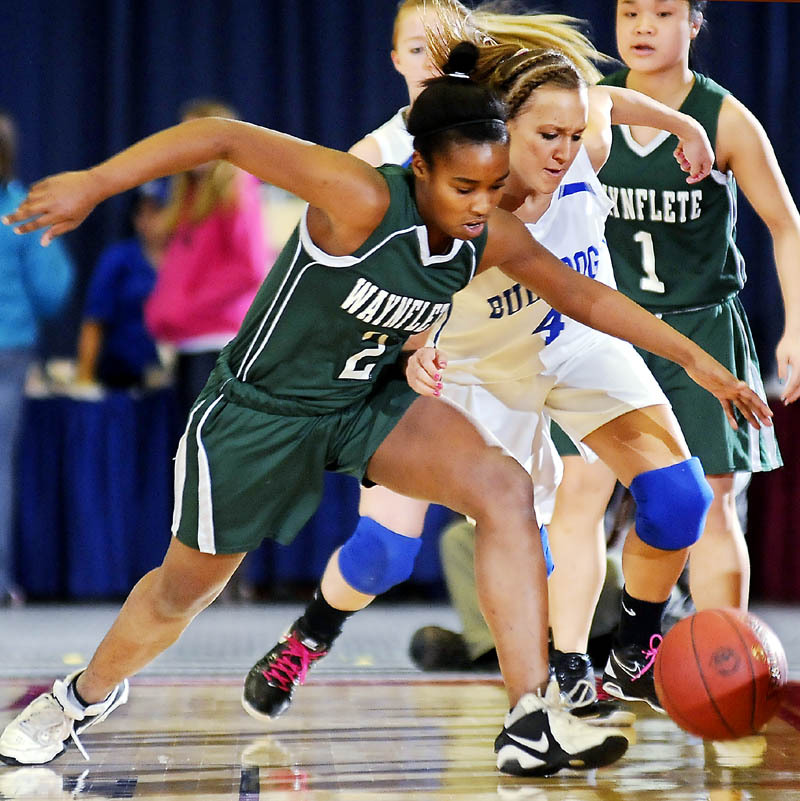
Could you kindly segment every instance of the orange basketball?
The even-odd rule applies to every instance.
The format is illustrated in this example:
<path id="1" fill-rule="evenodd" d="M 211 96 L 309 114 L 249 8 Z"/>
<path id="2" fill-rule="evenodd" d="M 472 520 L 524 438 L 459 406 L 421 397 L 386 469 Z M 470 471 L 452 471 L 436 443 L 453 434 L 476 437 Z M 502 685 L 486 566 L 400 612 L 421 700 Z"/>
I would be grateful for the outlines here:
<path id="1" fill-rule="evenodd" d="M 706 739 L 727 740 L 754 734 L 777 712 L 788 671 L 784 649 L 774 632 L 754 614 L 732 609 L 714 609 L 699 612 L 680 621 L 665 635 L 654 664 L 655 687 L 660 701 L 667 714 L 684 730 Z"/>

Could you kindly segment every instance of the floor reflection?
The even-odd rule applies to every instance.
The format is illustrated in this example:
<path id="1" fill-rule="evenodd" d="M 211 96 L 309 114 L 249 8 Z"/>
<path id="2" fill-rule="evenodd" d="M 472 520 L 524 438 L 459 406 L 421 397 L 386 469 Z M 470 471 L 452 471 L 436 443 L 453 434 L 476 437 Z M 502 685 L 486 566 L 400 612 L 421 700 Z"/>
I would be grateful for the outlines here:
<path id="1" fill-rule="evenodd" d="M 301 690 L 290 713 L 264 727 L 247 717 L 238 705 L 239 684 L 219 682 L 174 685 L 168 682 L 133 684 L 130 703 L 82 739 L 92 759 L 87 764 L 73 747 L 47 767 L 0 767 L 0 799 L 238 799 L 242 801 L 415 801 L 501 799 L 544 801 L 755 801 L 763 800 L 800 801 L 799 734 L 789 722 L 775 718 L 763 734 L 732 742 L 704 742 L 679 730 L 668 718 L 640 710 L 627 756 L 609 768 L 590 773 L 564 772 L 550 779 L 522 780 L 499 775 L 494 766 L 493 740 L 499 729 L 505 706 L 504 692 L 497 683 L 380 682 L 348 684 L 315 682 Z M 29 688 L 12 682 L 0 684 L 0 704 L 4 717 Z"/>

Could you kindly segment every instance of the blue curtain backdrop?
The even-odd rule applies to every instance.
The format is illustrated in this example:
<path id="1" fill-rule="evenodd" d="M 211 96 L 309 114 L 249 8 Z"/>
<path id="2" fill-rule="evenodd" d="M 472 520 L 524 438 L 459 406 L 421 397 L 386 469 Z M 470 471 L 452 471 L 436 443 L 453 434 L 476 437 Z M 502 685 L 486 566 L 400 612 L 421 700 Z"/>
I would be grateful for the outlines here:
<path id="1" fill-rule="evenodd" d="M 99 0 L 31 0 L 4 4 L 0 104 L 16 116 L 21 133 L 19 174 L 27 182 L 48 173 L 91 165 L 136 139 L 175 122 L 178 106 L 193 96 L 217 96 L 235 104 L 244 119 L 343 149 L 389 116 L 405 99 L 405 86 L 389 62 L 391 28 L 396 6 L 395 0 Z M 800 4 L 776 2 L 710 2 L 707 29 L 701 36 L 697 52 L 699 67 L 728 88 L 756 114 L 768 132 L 795 198 L 800 198 L 800 153 L 794 47 L 800 39 Z M 775 279 L 769 236 L 750 209 L 742 202 L 738 239 L 747 259 L 750 282 L 744 293 L 766 369 L 782 326 L 780 295 Z M 73 353 L 84 282 L 101 247 L 124 230 L 124 199 L 107 201 L 67 242 L 78 262 L 81 278 L 72 307 L 59 323 L 48 330 L 44 347 L 51 353 Z M 615 55 L 613 28 L 614 2 L 563 0 L 521 6 L 571 14 L 590 20 L 592 36 L 601 50 Z"/>

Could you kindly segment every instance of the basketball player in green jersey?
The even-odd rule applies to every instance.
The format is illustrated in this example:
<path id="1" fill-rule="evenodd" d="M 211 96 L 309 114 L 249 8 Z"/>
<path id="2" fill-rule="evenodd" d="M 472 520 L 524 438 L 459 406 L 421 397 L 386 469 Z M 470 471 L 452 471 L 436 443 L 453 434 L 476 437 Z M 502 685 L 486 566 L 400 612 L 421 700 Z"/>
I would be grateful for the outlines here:
<path id="1" fill-rule="evenodd" d="M 59 755 L 72 740 L 127 700 L 127 679 L 174 642 L 192 619 L 218 595 L 247 552 L 266 536 L 288 542 L 320 500 L 323 469 L 333 469 L 459 510 L 477 520 L 479 592 L 494 636 L 511 708 L 502 733 L 508 741 L 497 767 L 511 773 L 544 775 L 568 766 L 588 769 L 611 763 L 624 753 L 628 742 L 619 730 L 598 730 L 569 715 L 554 681 L 548 684 L 546 571 L 529 475 L 452 406 L 417 395 L 393 373 L 405 339 L 448 310 L 451 295 L 479 271 L 498 268 L 574 318 L 680 362 L 721 401 L 732 421 L 735 406 L 755 425 L 769 422 L 770 409 L 748 388 L 688 340 L 616 292 L 574 272 L 536 243 L 514 216 L 496 209 L 509 168 L 505 108 L 495 95 L 468 79 L 478 54 L 470 46 L 457 48 L 444 71 L 418 98 L 407 120 L 416 145 L 410 171 L 393 167 L 377 170 L 355 157 L 242 122 L 211 118 L 190 121 L 153 135 L 90 170 L 59 174 L 35 184 L 17 211 L 5 218 L 20 234 L 47 227 L 42 243 L 75 228 L 102 199 L 152 179 L 221 158 L 309 201 L 306 213 L 259 293 L 238 334 L 224 352 L 192 411 L 177 457 L 174 535 L 162 565 L 139 581 L 89 663 L 31 702 L 0 734 L 0 757 L 21 764 L 44 764 Z M 408 576 L 419 542 L 387 530 L 371 529 L 351 542 L 348 582 L 341 576 L 328 585 L 334 594 L 386 588 Z M 343 609 L 327 604 L 317 610 L 323 617 Z M 314 655 L 296 640 L 286 646 L 299 648 L 308 661 Z"/>
<path id="2" fill-rule="evenodd" d="M 696 0 L 619 0 L 616 7 L 618 52 L 628 67 L 606 78 L 605 83 L 637 89 L 700 120 L 715 148 L 716 160 L 711 176 L 693 187 L 679 186 L 681 173 L 669 164 L 674 140 L 648 128 L 615 128 L 611 155 L 599 176 L 614 204 L 606 228 L 619 289 L 710 352 L 763 396 L 763 389 L 751 333 L 738 293 L 745 280 L 744 263 L 734 241 L 737 184 L 770 230 L 785 307 L 785 330 L 776 350 L 778 375 L 784 381 L 782 399 L 786 404 L 800 397 L 800 217 L 763 128 L 745 107 L 716 82 L 689 69 L 689 47 L 702 28 L 704 3 Z M 771 470 L 782 464 L 773 429 L 755 429 L 745 425 L 733 432 L 703 395 L 659 357 L 642 354 L 670 400 L 692 453 L 700 458 L 715 495 L 702 537 L 692 550 L 689 562 L 691 594 L 697 607 L 747 607 L 750 569 L 746 545 L 735 507 L 734 472 Z"/>

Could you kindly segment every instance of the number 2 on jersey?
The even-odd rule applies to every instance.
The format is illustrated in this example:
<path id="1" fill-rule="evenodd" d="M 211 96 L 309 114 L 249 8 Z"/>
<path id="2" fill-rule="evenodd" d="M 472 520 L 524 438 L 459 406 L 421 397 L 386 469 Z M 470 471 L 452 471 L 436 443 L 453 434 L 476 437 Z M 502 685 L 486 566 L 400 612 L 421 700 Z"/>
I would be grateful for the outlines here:
<path id="1" fill-rule="evenodd" d="M 642 231 L 638 231 L 633 237 L 634 241 L 640 243 L 642 250 L 642 264 L 645 276 L 640 279 L 640 290 L 663 294 L 665 291 L 665 285 L 658 277 L 656 273 L 655 257 L 655 253 L 652 235 L 648 232 Z"/>
<path id="2" fill-rule="evenodd" d="M 364 348 L 351 356 L 346 362 L 344 368 L 337 378 L 356 380 L 368 380 L 377 360 L 386 349 L 386 342 L 388 335 L 368 330 L 362 337 L 362 341 L 369 341 L 377 337 L 377 342 L 371 347 Z M 356 367 L 358 362 L 367 359 L 375 360 L 364 364 L 360 367 Z"/>

